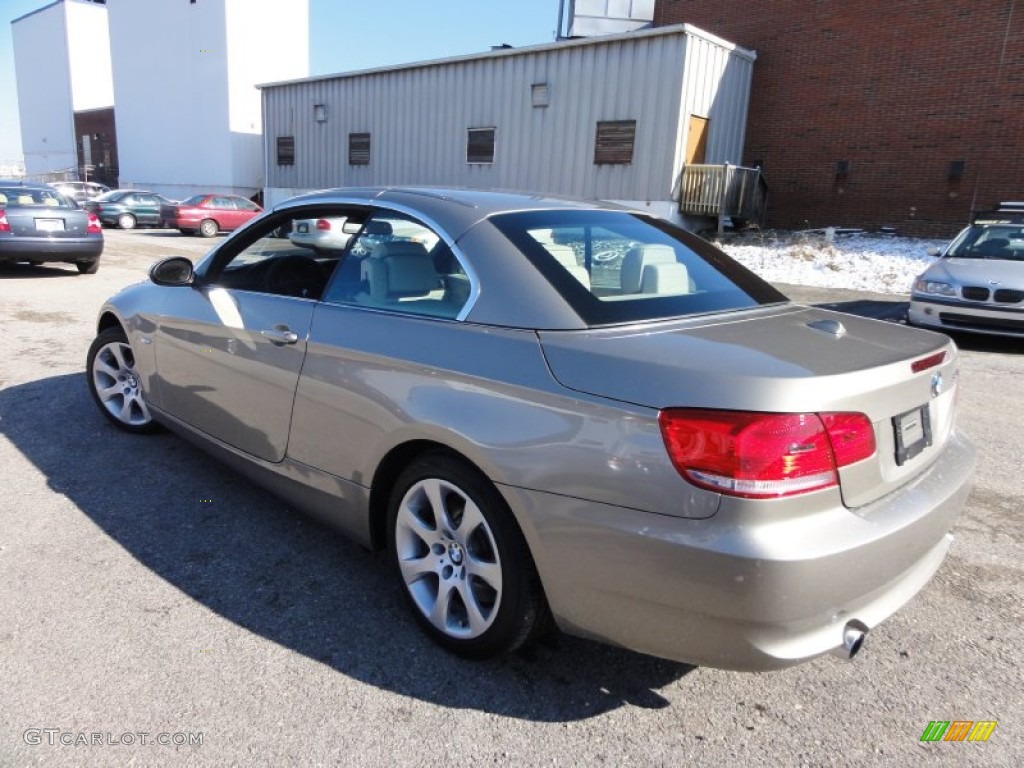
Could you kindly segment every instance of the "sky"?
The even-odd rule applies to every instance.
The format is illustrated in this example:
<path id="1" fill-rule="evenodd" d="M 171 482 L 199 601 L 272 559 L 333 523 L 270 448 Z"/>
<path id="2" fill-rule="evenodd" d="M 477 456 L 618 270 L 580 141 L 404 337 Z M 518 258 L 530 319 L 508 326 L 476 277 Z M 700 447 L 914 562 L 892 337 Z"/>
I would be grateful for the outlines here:
<path id="1" fill-rule="evenodd" d="M 517 47 L 554 41 L 558 17 L 559 0 L 440 0 L 434 3 L 419 0 L 309 0 L 311 33 L 310 44 L 310 75 L 321 75 L 486 51 L 493 45 L 506 43 Z M 0 0 L 0 166 L 22 159 L 11 27 L 11 20 L 51 4 L 54 0 Z"/>

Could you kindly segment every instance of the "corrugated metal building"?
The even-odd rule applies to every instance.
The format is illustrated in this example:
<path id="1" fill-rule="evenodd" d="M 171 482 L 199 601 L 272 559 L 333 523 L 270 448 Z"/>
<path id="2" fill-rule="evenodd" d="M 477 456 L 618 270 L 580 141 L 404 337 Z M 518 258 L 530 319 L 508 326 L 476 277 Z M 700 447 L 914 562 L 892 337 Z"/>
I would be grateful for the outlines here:
<path id="1" fill-rule="evenodd" d="M 742 156 L 754 54 L 687 24 L 619 35 L 567 41 L 407 65 L 263 85 L 266 203 L 272 204 L 294 194 L 329 187 L 402 184 L 439 185 L 526 190 L 626 202 L 680 222 L 679 189 L 683 163 L 738 164 Z"/>

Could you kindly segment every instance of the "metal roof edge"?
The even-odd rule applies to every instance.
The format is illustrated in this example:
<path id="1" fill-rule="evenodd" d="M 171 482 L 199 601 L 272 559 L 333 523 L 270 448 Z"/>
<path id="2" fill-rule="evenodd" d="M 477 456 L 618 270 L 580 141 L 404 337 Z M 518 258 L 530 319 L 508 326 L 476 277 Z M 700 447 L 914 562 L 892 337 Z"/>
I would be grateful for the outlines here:
<path id="1" fill-rule="evenodd" d="M 51 8 L 60 5 L 65 5 L 70 4 L 81 5 L 103 9 L 104 12 L 109 12 L 105 4 L 92 2 L 92 0 L 53 0 L 55 1 L 29 12 L 11 20 L 10 24 L 12 25 L 25 19 L 38 14 Z"/>
<path id="2" fill-rule="evenodd" d="M 11 20 L 10 24 L 13 25 L 16 23 L 40 13 L 58 5 L 62 5 L 65 0 L 53 0 L 55 1 L 40 8 L 38 8 L 23 15 Z"/>
<path id="3" fill-rule="evenodd" d="M 612 35 L 564 39 L 551 42 L 515 48 L 501 48 L 489 51 L 366 69 L 257 84 L 257 88 L 266 89 L 292 85 L 344 79 L 387 73 L 523 55 L 568 48 L 611 44 L 645 38 L 674 35 L 683 36 L 697 36 L 724 47 L 751 61 L 756 58 L 756 53 L 735 45 L 688 24 L 676 24 L 667 26 L 644 29 Z"/>
<path id="4" fill-rule="evenodd" d="M 748 49 L 726 40 L 691 24 L 687 23 L 682 25 L 688 34 L 698 37 L 727 49 L 744 58 L 754 61 L 757 59 L 757 52 L 752 49 Z"/>

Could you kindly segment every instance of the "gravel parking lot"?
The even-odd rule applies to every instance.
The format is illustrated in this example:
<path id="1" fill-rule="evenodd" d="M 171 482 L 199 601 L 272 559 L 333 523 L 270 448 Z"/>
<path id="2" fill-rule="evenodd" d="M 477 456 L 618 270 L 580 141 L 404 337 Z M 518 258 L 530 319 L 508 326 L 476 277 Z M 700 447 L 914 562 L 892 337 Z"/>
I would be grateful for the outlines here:
<path id="1" fill-rule="evenodd" d="M 79 277 L 74 268 L 0 265 L 0 313 L 7 340 L 0 362 L 0 467 L 6 491 L 0 497 L 0 765 L 438 765 L 442 764 L 611 765 L 1024 765 L 1021 622 L 1024 617 L 1024 493 L 1020 479 L 1024 415 L 1024 342 L 964 338 L 960 426 L 977 441 L 981 454 L 975 489 L 957 527 L 953 551 L 935 579 L 913 603 L 870 634 L 863 653 L 849 664 L 828 657 L 781 673 L 744 674 L 690 667 L 569 638 L 499 661 L 468 664 L 427 643 L 408 614 L 384 562 L 300 515 L 172 435 L 130 437 L 106 424 L 89 399 L 82 370 L 101 301 L 121 286 L 143 279 L 148 265 L 164 254 L 201 255 L 212 243 L 165 230 L 109 231 L 99 274 Z M 780 286 L 795 299 L 884 318 L 899 318 L 906 303 L 891 296 Z M 931 720 L 995 720 L 999 723 L 986 743 L 918 741 Z"/>

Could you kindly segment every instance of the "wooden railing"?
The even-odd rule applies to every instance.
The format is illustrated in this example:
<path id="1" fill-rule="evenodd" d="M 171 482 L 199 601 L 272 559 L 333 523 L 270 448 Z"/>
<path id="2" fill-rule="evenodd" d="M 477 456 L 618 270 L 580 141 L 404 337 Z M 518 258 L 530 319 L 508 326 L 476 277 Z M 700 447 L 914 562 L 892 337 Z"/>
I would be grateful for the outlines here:
<path id="1" fill-rule="evenodd" d="M 759 168 L 747 168 L 728 164 L 722 165 L 688 164 L 683 169 L 681 185 L 680 208 L 682 213 L 705 216 L 718 217 L 720 232 L 726 217 L 749 222 L 763 223 L 766 214 L 767 184 Z"/>

